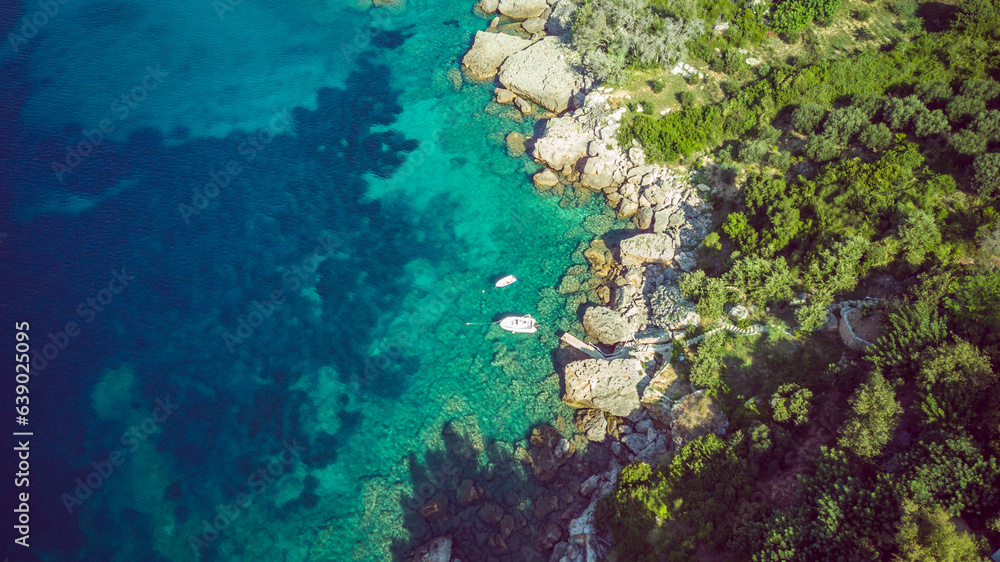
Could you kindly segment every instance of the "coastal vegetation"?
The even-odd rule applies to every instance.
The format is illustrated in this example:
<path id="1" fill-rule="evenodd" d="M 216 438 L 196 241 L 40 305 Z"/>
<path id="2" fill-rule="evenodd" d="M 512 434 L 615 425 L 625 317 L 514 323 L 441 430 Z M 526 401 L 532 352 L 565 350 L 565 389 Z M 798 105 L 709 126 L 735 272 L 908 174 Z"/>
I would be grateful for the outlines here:
<path id="1" fill-rule="evenodd" d="M 707 434 L 683 446 L 658 467 L 639 461 L 624 468 L 614 489 L 597 504 L 596 524 L 613 538 L 609 560 L 981 560 L 1000 545 L 1000 311 L 1000 20 L 1000 1 L 976 0 L 960 3 L 781 0 L 770 5 L 725 1 L 627 3 L 623 0 L 587 0 L 572 33 L 595 75 L 625 86 L 648 82 L 650 100 L 676 96 L 672 111 L 657 114 L 633 103 L 617 133 L 621 146 L 641 146 L 649 160 L 686 167 L 699 181 L 714 185 L 714 228 L 698 249 L 698 267 L 678 280 L 682 293 L 694 303 L 703 323 L 689 335 L 704 333 L 737 304 L 749 309 L 750 321 L 770 327 L 763 335 L 744 338 L 718 331 L 683 353 L 691 359 L 675 366 L 687 382 L 717 398 L 731 421 L 726 435 Z M 859 348 L 846 348 L 829 326 L 837 324 L 831 304 L 873 296 L 852 312 L 866 328 Z M 703 71 L 683 81 L 663 72 L 685 56 Z"/>

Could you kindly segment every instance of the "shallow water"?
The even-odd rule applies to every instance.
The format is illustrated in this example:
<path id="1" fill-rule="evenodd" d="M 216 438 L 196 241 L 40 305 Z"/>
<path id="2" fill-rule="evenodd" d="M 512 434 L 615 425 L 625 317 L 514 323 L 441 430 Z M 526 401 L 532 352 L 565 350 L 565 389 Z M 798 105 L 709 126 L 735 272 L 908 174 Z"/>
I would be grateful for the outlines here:
<path id="1" fill-rule="evenodd" d="M 32 39 L 4 52 L 2 161 L 8 286 L 3 320 L 30 321 L 34 346 L 31 428 L 37 432 L 31 553 L 42 558 L 107 560 L 278 559 L 380 560 L 402 555 L 435 532 L 413 515 L 416 507 L 444 488 L 434 471 L 452 478 L 483 474 L 493 496 L 531 486 L 521 464 L 510 461 L 532 426 L 572 414 L 561 402 L 552 363 L 557 330 L 576 327 L 575 305 L 553 291 L 579 244 L 611 226 L 610 219 L 582 221 L 600 207 L 566 210 L 531 189 L 532 163 L 507 157 L 501 136 L 514 129 L 530 134 L 532 124 L 484 112 L 493 88 L 467 84 L 457 91 L 448 76 L 484 21 L 471 13 L 471 2 L 432 0 L 372 11 L 331 2 L 230 2 L 220 18 L 215 1 L 129 2 L 75 0 L 62 7 Z M 534 315 L 543 326 L 536 335 L 515 335 L 481 324 L 509 312 Z M 38 6 L 27 2 L 23 13 L 7 18 L 4 33 L 17 33 Z M 516 273 L 518 284 L 484 293 L 497 277 Z M 444 459 L 472 443 L 461 464 Z M 104 119 L 115 127 L 94 141 Z"/>

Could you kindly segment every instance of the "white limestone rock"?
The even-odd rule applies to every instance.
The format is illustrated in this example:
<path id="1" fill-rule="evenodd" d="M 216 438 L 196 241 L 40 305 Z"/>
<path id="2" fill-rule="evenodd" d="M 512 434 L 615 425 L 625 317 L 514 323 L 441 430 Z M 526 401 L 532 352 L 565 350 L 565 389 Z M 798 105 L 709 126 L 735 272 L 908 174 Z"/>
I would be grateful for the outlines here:
<path id="1" fill-rule="evenodd" d="M 493 79 L 504 61 L 513 54 L 521 51 L 530 45 L 532 41 L 501 33 L 492 33 L 478 30 L 472 46 L 463 58 L 463 66 L 472 79 L 484 81 Z"/>

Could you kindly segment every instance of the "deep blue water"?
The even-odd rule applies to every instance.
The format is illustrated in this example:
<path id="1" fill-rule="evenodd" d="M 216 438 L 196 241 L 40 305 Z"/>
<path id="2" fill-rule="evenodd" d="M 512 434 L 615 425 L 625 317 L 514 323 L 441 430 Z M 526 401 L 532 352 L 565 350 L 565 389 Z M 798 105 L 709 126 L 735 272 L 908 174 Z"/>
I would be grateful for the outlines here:
<path id="1" fill-rule="evenodd" d="M 418 477 L 448 444 L 441 431 L 451 421 L 509 452 L 533 425 L 567 414 L 551 371 L 556 328 L 575 325 L 575 304 L 552 291 L 578 244 L 611 222 L 581 224 L 590 209 L 566 210 L 532 192 L 528 178 L 533 164 L 506 157 L 501 136 L 514 128 L 529 133 L 533 124 L 485 111 L 492 88 L 467 84 L 457 91 L 447 75 L 484 21 L 458 0 L 420 0 L 379 9 L 330 1 L 258 2 L 68 0 L 27 40 L 23 18 L 42 20 L 37 2 L 0 10 L 0 27 L 7 39 L 0 62 L 0 194 L 2 282 L 2 370 L 13 373 L 14 322 L 28 321 L 33 353 L 31 386 L 30 550 L 13 544 L 15 454 L 4 453 L 3 553 L 14 559 L 157 560 L 382 560 L 429 538 L 430 530 L 411 520 Z M 500 312 L 533 313 L 546 327 L 535 337 L 515 337 L 468 321 L 489 322 Z M 13 375 L 5 379 L 3 429 L 13 432 Z M 518 273 L 520 282 L 504 292 L 481 292 L 502 273 Z M 472 465 L 494 462 L 484 451 Z M 514 475 L 493 484 L 515 486 Z"/>

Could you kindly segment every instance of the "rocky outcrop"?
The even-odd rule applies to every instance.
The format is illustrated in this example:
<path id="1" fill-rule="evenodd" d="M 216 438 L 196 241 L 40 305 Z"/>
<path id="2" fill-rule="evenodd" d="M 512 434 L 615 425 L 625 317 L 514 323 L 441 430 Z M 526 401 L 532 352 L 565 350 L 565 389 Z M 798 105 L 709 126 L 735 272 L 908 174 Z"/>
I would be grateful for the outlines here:
<path id="1" fill-rule="evenodd" d="M 699 323 L 701 319 L 696 312 L 694 303 L 684 299 L 677 285 L 665 284 L 656 288 L 650 299 L 650 320 L 654 325 L 667 330 L 676 329 Z"/>
<path id="2" fill-rule="evenodd" d="M 671 431 L 673 440 L 676 445 L 680 446 L 709 433 L 724 435 L 729 424 L 727 418 L 713 398 L 707 395 L 705 390 L 699 390 L 685 396 L 675 404 L 671 411 Z"/>
<path id="3" fill-rule="evenodd" d="M 568 405 L 575 408 L 596 408 L 614 415 L 624 417 L 633 413 L 640 407 L 638 386 L 646 375 L 640 362 L 635 359 L 619 359 L 610 361 L 599 359 L 589 359 L 569 363 L 565 368 L 565 393 L 562 400 Z"/>
<path id="4" fill-rule="evenodd" d="M 606 439 L 607 431 L 607 423 L 602 411 L 594 409 L 577 410 L 576 416 L 575 425 L 579 431 L 585 434 L 589 441 L 598 443 L 602 442 Z"/>
<path id="5" fill-rule="evenodd" d="M 507 88 L 521 96 L 557 113 L 565 111 L 569 106 L 573 97 L 585 87 L 586 81 L 579 71 L 580 63 L 580 55 L 556 37 L 545 37 L 524 49 L 509 55 L 500 67 L 499 80 Z"/>
<path id="6" fill-rule="evenodd" d="M 562 437 L 554 427 L 546 425 L 534 428 L 529 440 L 532 447 L 530 454 L 532 469 L 536 477 L 540 483 L 548 482 L 555 478 L 558 469 L 568 461 L 575 452 L 575 447 L 568 441 Z"/>
<path id="7" fill-rule="evenodd" d="M 611 345 L 626 340 L 631 334 L 631 329 L 620 313 L 607 307 L 598 306 L 587 309 L 584 314 L 583 325 L 588 334 L 604 344 Z"/>
<path id="8" fill-rule="evenodd" d="M 563 35 L 567 33 L 572 29 L 573 17 L 577 9 L 576 3 L 571 0 L 560 0 L 553 5 L 552 13 L 546 21 L 545 30 L 549 35 Z"/>
<path id="9" fill-rule="evenodd" d="M 572 168 L 579 160 L 587 155 L 587 148 L 591 138 L 589 133 L 585 126 L 575 119 L 569 116 L 550 119 L 546 122 L 543 135 L 536 140 L 533 151 L 533 157 L 555 170 L 561 170 L 567 167 Z"/>
<path id="10" fill-rule="evenodd" d="M 673 420 L 671 412 L 675 404 L 686 395 L 691 393 L 691 388 L 673 368 L 670 364 L 666 363 L 657 371 L 644 391 L 641 398 L 641 404 L 648 414 L 661 423 L 669 425 Z"/>
<path id="11" fill-rule="evenodd" d="M 673 260 L 675 252 L 675 241 L 673 237 L 667 234 L 647 234 L 638 235 L 621 242 L 620 247 L 623 260 L 630 260 L 641 263 L 669 263 Z"/>
<path id="12" fill-rule="evenodd" d="M 500 13 L 509 17 L 517 19 L 524 19 L 538 17 L 549 7 L 544 0 L 499 0 L 498 9 Z"/>
<path id="13" fill-rule="evenodd" d="M 463 58 L 462 64 L 470 78 L 483 81 L 492 80 L 496 75 L 500 67 L 509 56 L 528 47 L 533 42 L 529 40 L 501 33 L 492 33 L 478 30 L 472 46 Z"/>

